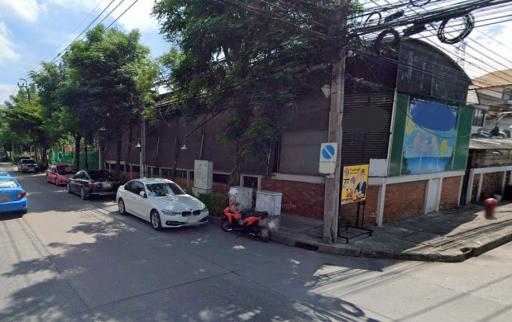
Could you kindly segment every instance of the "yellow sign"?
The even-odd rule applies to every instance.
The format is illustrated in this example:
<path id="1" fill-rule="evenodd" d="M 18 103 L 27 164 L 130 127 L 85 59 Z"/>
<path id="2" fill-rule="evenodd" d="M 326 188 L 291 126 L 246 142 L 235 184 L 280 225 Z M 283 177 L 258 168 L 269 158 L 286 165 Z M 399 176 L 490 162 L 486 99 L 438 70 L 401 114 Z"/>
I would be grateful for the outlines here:
<path id="1" fill-rule="evenodd" d="M 342 177 L 341 200 L 341 204 L 347 204 L 361 201 L 366 200 L 366 195 L 368 184 L 368 165 L 357 165 L 353 166 L 347 166 L 343 167 Z"/>

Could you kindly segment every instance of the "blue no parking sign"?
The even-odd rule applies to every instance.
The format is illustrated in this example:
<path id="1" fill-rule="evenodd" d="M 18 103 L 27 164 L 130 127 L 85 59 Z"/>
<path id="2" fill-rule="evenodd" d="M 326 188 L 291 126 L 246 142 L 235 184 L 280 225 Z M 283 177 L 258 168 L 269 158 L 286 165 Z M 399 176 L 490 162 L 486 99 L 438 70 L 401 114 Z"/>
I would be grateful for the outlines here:
<path id="1" fill-rule="evenodd" d="M 335 168 L 337 156 L 337 143 L 322 143 L 321 145 L 319 163 L 319 173 L 324 174 L 332 174 L 335 172 Z"/>

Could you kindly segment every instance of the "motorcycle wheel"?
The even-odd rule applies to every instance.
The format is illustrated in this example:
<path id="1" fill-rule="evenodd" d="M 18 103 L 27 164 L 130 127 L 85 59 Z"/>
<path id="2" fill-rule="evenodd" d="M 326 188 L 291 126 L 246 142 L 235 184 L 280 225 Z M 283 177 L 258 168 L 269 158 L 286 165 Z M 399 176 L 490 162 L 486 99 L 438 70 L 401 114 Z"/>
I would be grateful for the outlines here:
<path id="1" fill-rule="evenodd" d="M 224 231 L 229 232 L 233 231 L 233 227 L 232 226 L 229 222 L 228 218 L 223 218 L 221 222 L 221 229 Z"/>

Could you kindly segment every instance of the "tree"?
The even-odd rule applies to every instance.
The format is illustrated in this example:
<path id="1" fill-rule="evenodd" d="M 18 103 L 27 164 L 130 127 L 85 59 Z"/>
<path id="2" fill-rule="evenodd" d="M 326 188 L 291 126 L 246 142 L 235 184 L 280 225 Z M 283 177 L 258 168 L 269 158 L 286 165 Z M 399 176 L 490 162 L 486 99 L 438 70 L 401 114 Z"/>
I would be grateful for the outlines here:
<path id="1" fill-rule="evenodd" d="M 100 128 L 106 128 L 106 135 L 116 138 L 116 168 L 120 169 L 120 164 L 122 144 L 122 136 L 128 125 L 141 115 L 145 105 L 153 100 L 152 89 L 157 70 L 155 63 L 151 60 L 148 49 L 140 44 L 140 36 L 138 30 L 127 33 L 114 29 L 105 30 L 104 26 L 98 26 L 87 33 L 86 38 L 80 41 L 74 42 L 64 56 L 64 65 L 69 71 L 70 78 L 63 96 L 67 105 L 71 107 L 71 113 L 80 120 L 79 131 L 84 138 L 86 143 L 92 141 Z"/>
<path id="2" fill-rule="evenodd" d="M 27 90 L 30 91 L 30 100 L 26 91 L 19 91 L 15 96 L 11 96 L 9 101 L 5 104 L 7 108 L 0 110 L 0 119 L 2 120 L 0 130 L 0 134 L 2 137 L 2 141 L 7 141 L 19 145 L 29 145 L 33 147 L 36 153 L 36 159 L 38 159 L 37 149 L 41 148 L 42 151 L 41 156 L 44 162 L 44 148 L 49 140 L 47 135 L 43 127 L 43 113 L 39 98 L 34 86 L 30 85 Z"/>
<path id="3" fill-rule="evenodd" d="M 238 183 L 241 163 L 249 157 L 268 158 L 282 132 L 284 112 L 292 106 L 299 95 L 311 92 L 320 92 L 319 87 L 330 79 L 330 70 L 318 67 L 329 63 L 338 53 L 340 44 L 329 36 L 332 12 L 327 6 L 321 7 L 310 1 L 242 1 L 156 0 L 154 14 L 160 22 L 162 32 L 167 39 L 179 45 L 181 52 L 179 59 L 171 59 L 167 62 L 172 72 L 170 79 L 173 85 L 175 105 L 186 116 L 193 119 L 202 114 L 216 114 L 224 111 L 228 118 L 220 139 L 235 148 L 230 184 Z M 326 6 L 337 1 L 323 1 Z M 171 51 L 171 58 L 176 55 Z"/>
<path id="4" fill-rule="evenodd" d="M 42 109 L 42 128 L 48 137 L 49 145 L 55 144 L 60 140 L 67 137 L 71 132 L 76 141 L 74 145 L 78 145 L 78 153 L 75 154 L 75 165 L 78 169 L 79 163 L 80 138 L 78 134 L 79 121 L 71 115 L 69 109 L 65 108 L 63 93 L 66 93 L 66 86 L 69 82 L 68 79 L 69 77 L 64 67 L 49 63 L 42 63 L 40 71 L 32 71 L 30 75 L 35 84 Z M 45 152 L 49 146 L 45 146 Z"/>

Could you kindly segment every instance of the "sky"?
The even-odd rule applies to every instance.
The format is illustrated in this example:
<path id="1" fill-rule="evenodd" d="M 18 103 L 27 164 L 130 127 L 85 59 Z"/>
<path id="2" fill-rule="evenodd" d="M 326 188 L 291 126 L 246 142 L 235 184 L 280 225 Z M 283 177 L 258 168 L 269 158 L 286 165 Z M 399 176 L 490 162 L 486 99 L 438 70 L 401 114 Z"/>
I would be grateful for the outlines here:
<path id="1" fill-rule="evenodd" d="M 111 16 L 116 18 L 135 0 L 0 0 L 0 105 L 17 89 L 16 85 L 20 78 L 27 78 L 28 71 L 37 69 L 41 62 L 51 60 L 81 32 L 109 3 L 113 1 L 107 12 L 113 9 L 117 4 L 121 3 Z M 505 15 L 512 7 L 499 8 L 484 14 L 476 14 L 477 27 L 466 40 L 466 58 L 464 66 L 467 73 L 473 78 L 496 70 L 512 68 L 512 45 L 509 40 L 512 33 L 512 21 L 493 25 L 480 27 L 480 22 L 489 23 L 491 18 Z M 172 47 L 158 32 L 158 22 L 150 15 L 154 0 L 138 0 L 133 7 L 124 14 L 114 26 L 126 31 L 140 29 L 142 43 L 150 48 L 153 57 L 158 57 Z M 452 58 L 456 59 L 456 47 L 452 45 L 442 45 L 432 32 L 426 32 L 421 35 L 422 39 L 443 48 Z M 400 0 L 368 0 L 370 4 L 382 6 L 405 1 Z M 109 24 L 114 19 L 108 18 L 104 24 Z M 458 0 L 448 0 L 454 2 Z"/>
<path id="2" fill-rule="evenodd" d="M 0 0 L 0 106 L 16 89 L 16 85 L 20 78 L 28 78 L 27 74 L 31 70 L 37 69 L 42 61 L 50 61 L 80 33 L 112 0 Z M 153 57 L 158 57 L 170 49 L 171 45 L 159 33 L 157 20 L 150 15 L 154 0 L 138 0 L 133 7 L 124 14 L 115 25 L 119 29 L 126 31 L 138 28 L 141 33 L 141 42 L 150 49 Z M 114 19 L 133 3 L 133 0 L 115 0 L 106 12 L 112 10 L 117 4 L 122 3 L 111 15 Z M 109 18 L 103 23 L 107 25 L 112 22 L 113 18 Z"/>

